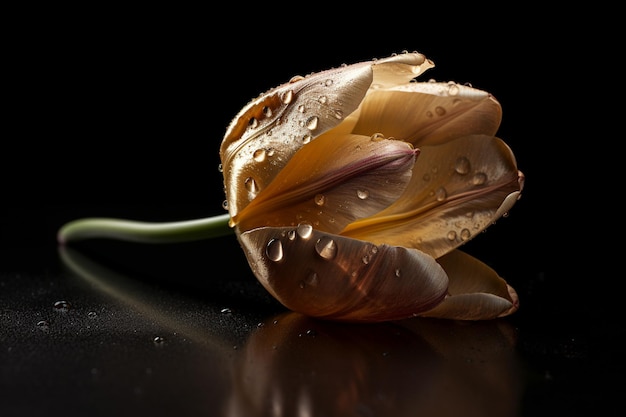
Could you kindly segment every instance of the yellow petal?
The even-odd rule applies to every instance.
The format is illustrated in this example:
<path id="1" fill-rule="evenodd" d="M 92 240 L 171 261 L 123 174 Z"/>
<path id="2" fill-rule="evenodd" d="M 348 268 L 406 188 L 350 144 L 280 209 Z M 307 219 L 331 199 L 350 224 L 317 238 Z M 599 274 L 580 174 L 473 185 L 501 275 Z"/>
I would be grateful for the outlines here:
<path id="1" fill-rule="evenodd" d="M 434 259 L 416 250 L 368 243 L 318 231 L 307 225 L 301 225 L 296 228 L 259 228 L 238 235 L 250 265 L 256 276 L 266 289 L 287 308 L 310 316 L 336 320 L 377 322 L 410 317 L 435 307 L 445 296 L 448 282 L 446 273 Z"/>
<path id="2" fill-rule="evenodd" d="M 452 319 L 475 320 L 492 319 L 509 315 L 518 310 L 519 306 L 519 299 L 514 289 L 492 269 L 472 256 L 458 250 L 452 252 L 438 260 L 448 275 L 450 280 L 449 289 L 450 295 L 440 304 L 431 310 L 420 314 L 420 316 Z"/>
<path id="3" fill-rule="evenodd" d="M 477 135 L 464 137 L 438 146 L 424 146 L 416 163 L 411 181 L 404 193 L 395 203 L 376 215 L 350 224 L 341 234 L 352 238 L 416 248 L 437 258 L 472 239 L 508 211 L 517 200 L 523 187 L 524 176 L 517 169 L 515 158 L 509 147 L 498 138 Z"/>
<path id="4" fill-rule="evenodd" d="M 302 222 L 308 222 L 319 230 L 336 233 L 356 219 L 374 214 L 394 202 L 402 193 L 411 179 L 411 169 L 415 161 L 416 152 L 409 143 L 351 135 L 335 138 L 331 131 L 300 150 L 278 174 L 273 182 L 237 215 L 231 218 L 231 223 L 243 231 L 262 226 L 295 226 Z"/>
<path id="5" fill-rule="evenodd" d="M 353 129 L 353 133 L 366 135 L 376 132 L 410 142 L 416 147 L 437 144 L 462 136 L 476 134 L 495 135 L 501 121 L 502 113 L 500 104 L 489 93 L 466 86 L 453 83 L 443 83 L 426 82 L 422 83 L 411 83 L 389 89 L 372 91 L 366 97 L 360 109 L 356 125 Z"/>
<path id="6" fill-rule="evenodd" d="M 253 183 L 256 191 L 264 189 L 300 148 L 323 133 L 339 124 L 355 110 L 375 81 L 377 85 L 391 86 L 403 83 L 432 66 L 423 55 L 416 53 L 407 53 L 375 61 L 364 62 L 336 68 L 302 77 L 294 77 L 292 81 L 270 90 L 252 101 L 241 110 L 228 127 L 220 149 L 220 155 L 229 212 L 233 217 L 251 201 L 250 188 Z M 354 122 L 347 122 L 348 130 Z M 368 136 L 377 132 L 368 132 Z"/>

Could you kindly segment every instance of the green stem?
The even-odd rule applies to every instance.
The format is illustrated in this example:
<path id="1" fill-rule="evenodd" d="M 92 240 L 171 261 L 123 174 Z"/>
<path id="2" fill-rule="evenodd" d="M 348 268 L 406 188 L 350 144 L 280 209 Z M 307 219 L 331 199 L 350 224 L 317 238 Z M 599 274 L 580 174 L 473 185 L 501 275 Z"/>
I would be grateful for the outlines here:
<path id="1" fill-rule="evenodd" d="M 85 218 L 72 221 L 62 226 L 58 231 L 57 239 L 60 244 L 64 244 L 80 240 L 96 238 L 106 238 L 145 243 L 174 243 L 213 238 L 232 234 L 234 230 L 227 225 L 230 218 L 229 214 L 224 214 L 195 220 L 166 222 L 147 222 L 110 218 Z"/>

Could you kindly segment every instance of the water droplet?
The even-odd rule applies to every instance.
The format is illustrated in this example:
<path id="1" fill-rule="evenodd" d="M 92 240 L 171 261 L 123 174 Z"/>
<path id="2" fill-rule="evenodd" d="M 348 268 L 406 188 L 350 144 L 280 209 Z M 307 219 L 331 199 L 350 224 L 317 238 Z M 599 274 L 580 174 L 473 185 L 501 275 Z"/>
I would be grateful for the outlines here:
<path id="1" fill-rule="evenodd" d="M 232 312 L 233 311 L 229 308 L 223 308 L 219 311 L 223 314 L 231 314 Z"/>
<path id="2" fill-rule="evenodd" d="M 156 345 L 161 345 L 163 344 L 165 340 L 164 338 L 160 336 L 156 336 L 155 338 L 154 336 L 153 343 Z"/>
<path id="3" fill-rule="evenodd" d="M 460 157 L 456 160 L 455 165 L 455 170 L 458 174 L 463 175 L 465 175 L 469 173 L 471 164 L 469 160 L 465 157 Z"/>
<path id="4" fill-rule="evenodd" d="M 430 111 L 426 111 L 426 116 L 430 118 L 433 117 L 433 113 Z"/>
<path id="5" fill-rule="evenodd" d="M 399 269 L 395 269 L 394 273 L 396 277 L 400 278 L 399 277 L 401 276 L 401 270 Z"/>
<path id="6" fill-rule="evenodd" d="M 324 104 L 326 104 L 328 100 L 326 96 L 320 96 L 318 99 L 319 103 Z"/>
<path id="7" fill-rule="evenodd" d="M 443 187 L 439 187 L 435 192 L 437 202 L 438 201 L 442 201 L 446 199 L 447 197 L 447 192 L 445 188 Z"/>
<path id="8" fill-rule="evenodd" d="M 368 263 L 369 265 L 370 259 L 370 255 L 367 255 L 367 254 L 362 257 L 362 263 L 367 265 Z"/>
<path id="9" fill-rule="evenodd" d="M 466 241 L 470 239 L 471 235 L 471 233 L 469 229 L 466 228 L 461 230 L 460 236 L 463 241 Z"/>
<path id="10" fill-rule="evenodd" d="M 371 141 L 376 142 L 380 141 L 386 138 L 385 137 L 382 133 L 375 133 L 370 137 Z"/>
<path id="11" fill-rule="evenodd" d="M 325 196 L 322 194 L 318 194 L 314 196 L 314 201 L 317 206 L 323 206 L 325 202 Z"/>
<path id="12" fill-rule="evenodd" d="M 268 157 L 272 157 L 274 155 L 275 151 L 275 149 L 270 147 L 266 149 L 266 153 Z"/>
<path id="13" fill-rule="evenodd" d="M 306 144 L 310 142 L 312 138 L 313 137 L 309 134 L 307 134 L 303 136 L 302 140 L 303 144 Z"/>
<path id="14" fill-rule="evenodd" d="M 316 251 L 320 257 L 329 260 L 335 258 L 337 251 L 337 246 L 335 242 L 331 237 L 323 236 L 316 241 L 315 247 Z"/>
<path id="15" fill-rule="evenodd" d="M 457 235 L 455 231 L 452 230 L 447 233 L 447 238 L 451 241 L 455 240 Z"/>
<path id="16" fill-rule="evenodd" d="M 308 239 L 311 235 L 313 231 L 313 228 L 311 224 L 305 223 L 299 223 L 297 227 L 297 233 L 300 238 L 304 239 Z"/>
<path id="17" fill-rule="evenodd" d="M 278 262 L 282 260 L 284 255 L 282 243 L 277 239 L 271 239 L 268 243 L 266 247 L 266 255 L 271 261 Z"/>
<path id="18" fill-rule="evenodd" d="M 290 241 L 296 240 L 295 239 L 296 235 L 296 231 L 294 230 L 290 230 L 287 232 L 287 236 Z"/>
<path id="19" fill-rule="evenodd" d="M 299 111 L 297 112 L 304 113 L 306 109 L 304 105 L 302 103 L 301 105 L 299 105 L 297 110 Z"/>
<path id="20" fill-rule="evenodd" d="M 487 179 L 487 175 L 481 172 L 479 172 L 474 175 L 472 179 L 472 184 L 475 185 L 482 185 L 486 183 Z"/>
<path id="21" fill-rule="evenodd" d="M 89 313 L 88 311 L 88 317 L 91 318 L 96 318 L 98 314 L 94 311 L 90 311 Z"/>
<path id="22" fill-rule="evenodd" d="M 48 330 L 50 323 L 46 320 L 41 320 L 36 323 L 36 325 L 37 327 L 43 330 Z"/>
<path id="23" fill-rule="evenodd" d="M 258 124 L 258 120 L 256 118 L 252 117 L 251 119 L 250 117 L 249 123 L 248 123 L 251 128 L 257 128 L 259 123 Z"/>
<path id="24" fill-rule="evenodd" d="M 456 83 L 452 82 L 450 82 L 448 86 L 448 93 L 450 96 L 454 96 L 458 94 L 459 92 L 459 87 Z"/>
<path id="25" fill-rule="evenodd" d="M 329 87 L 333 84 L 333 80 L 331 79 L 327 79 L 325 82 L 325 86 Z"/>
<path id="26" fill-rule="evenodd" d="M 264 161 L 266 156 L 266 152 L 265 149 L 258 149 L 253 153 L 253 157 L 255 161 L 260 162 Z"/>
<path id="27" fill-rule="evenodd" d="M 257 193 L 259 190 L 257 182 L 251 177 L 249 177 L 245 179 L 244 183 L 246 190 L 247 190 L 252 193 Z"/>
<path id="28" fill-rule="evenodd" d="M 300 81 L 304 79 L 304 77 L 300 75 L 295 75 L 297 76 L 293 76 L 289 81 L 289 83 L 294 83 Z"/>
<path id="29" fill-rule="evenodd" d="M 344 115 L 342 110 L 340 109 L 336 109 L 335 108 L 334 113 L 335 118 L 340 120 L 343 119 Z"/>
<path id="30" fill-rule="evenodd" d="M 281 101 L 285 104 L 289 104 L 292 102 L 294 94 L 292 90 L 286 90 L 281 96 Z"/>
<path id="31" fill-rule="evenodd" d="M 306 125 L 307 129 L 312 130 L 313 130 L 317 129 L 319 120 L 320 119 L 316 116 L 312 116 L 306 121 Z"/>
<path id="32" fill-rule="evenodd" d="M 444 116 L 446 114 L 446 110 L 442 107 L 441 106 L 437 106 L 435 109 L 435 113 L 439 116 Z"/>
<path id="33" fill-rule="evenodd" d="M 54 303 L 53 308 L 54 306 L 54 310 L 59 311 L 65 312 L 69 310 L 70 310 L 71 306 L 69 302 L 65 301 L 61 300 L 63 301 L 58 301 Z"/>
<path id="34" fill-rule="evenodd" d="M 268 106 L 264 106 L 262 110 L 263 113 L 265 117 L 271 117 L 273 113 L 271 108 Z"/>
<path id="35" fill-rule="evenodd" d="M 364 200 L 368 198 L 369 196 L 369 191 L 367 190 L 357 190 L 357 197 L 362 200 Z"/>
<path id="36" fill-rule="evenodd" d="M 220 164 L 218 164 L 218 172 L 222 173 L 223 171 L 223 166 L 220 162 Z"/>
<path id="37" fill-rule="evenodd" d="M 223 209 L 228 210 L 228 201 L 226 200 L 225 199 L 222 203 L 222 205 Z"/>

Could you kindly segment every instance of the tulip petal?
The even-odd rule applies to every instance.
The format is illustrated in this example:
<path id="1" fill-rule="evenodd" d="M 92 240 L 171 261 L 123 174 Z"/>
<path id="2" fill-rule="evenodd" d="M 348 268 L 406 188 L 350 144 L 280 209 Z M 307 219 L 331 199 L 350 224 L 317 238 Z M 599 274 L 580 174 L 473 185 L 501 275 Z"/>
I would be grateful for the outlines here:
<path id="1" fill-rule="evenodd" d="M 514 289 L 492 269 L 477 259 L 463 252 L 456 250 L 437 260 L 449 275 L 449 297 L 430 311 L 420 314 L 423 317 L 429 317 L 468 320 L 482 320 L 508 316 L 519 309 L 519 298 Z"/>
<path id="2" fill-rule="evenodd" d="M 416 248 L 438 258 L 472 239 L 507 212 L 517 200 L 523 187 L 524 178 L 517 168 L 515 159 L 509 147 L 500 139 L 487 136 L 476 135 L 464 137 L 438 146 L 426 146 L 421 149 L 420 157 L 415 165 L 411 182 L 401 197 L 392 205 L 374 216 L 359 220 L 347 226 L 340 234 L 357 239 L 368 240 L 378 244 L 384 242 L 389 244 Z"/>
<path id="3" fill-rule="evenodd" d="M 496 132 L 502 119 L 502 111 L 499 102 L 487 92 L 454 83 L 422 82 L 424 83 L 410 83 L 390 89 L 372 91 L 365 98 L 358 115 L 358 122 L 352 132 L 356 134 L 369 134 L 376 132 L 410 142 L 416 147 L 439 144 L 458 137 L 473 134 L 482 134 L 493 136 Z"/>
<path id="4" fill-rule="evenodd" d="M 295 228 L 258 228 L 238 235 L 249 263 L 257 278 L 268 291 L 287 308 L 314 317 L 347 321 L 371 322 L 392 320 L 410 317 L 431 309 L 442 301 L 447 291 L 448 279 L 443 269 L 434 259 L 416 250 L 386 245 L 376 245 L 314 230 L 311 226 L 302 224 Z"/>
<path id="5" fill-rule="evenodd" d="M 305 77 L 295 77 L 289 82 L 266 92 L 246 105 L 233 120 L 227 130 L 220 149 L 220 155 L 229 213 L 234 216 L 254 198 L 257 192 L 265 188 L 300 148 L 323 133 L 336 126 L 357 109 L 369 89 L 374 85 L 388 86 L 402 84 L 433 65 L 420 53 L 405 53 L 376 61 L 362 62 L 315 73 Z M 368 132 L 368 136 L 377 132 Z"/>
<path id="6" fill-rule="evenodd" d="M 329 132 L 301 149 L 278 174 L 273 182 L 236 216 L 230 221 L 243 231 L 262 226 L 295 226 L 302 222 L 307 222 L 319 230 L 337 233 L 354 220 L 374 214 L 393 203 L 402 194 L 410 180 L 417 151 L 410 144 L 399 141 L 351 135 L 337 138 Z"/>

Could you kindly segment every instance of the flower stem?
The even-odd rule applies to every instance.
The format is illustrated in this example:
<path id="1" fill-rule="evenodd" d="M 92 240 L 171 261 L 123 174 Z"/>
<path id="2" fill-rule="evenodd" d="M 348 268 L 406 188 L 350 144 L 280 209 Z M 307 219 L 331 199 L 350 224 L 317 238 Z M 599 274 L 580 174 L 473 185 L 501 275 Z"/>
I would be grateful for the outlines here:
<path id="1" fill-rule="evenodd" d="M 184 221 L 164 222 L 146 222 L 112 218 L 85 218 L 72 221 L 67 223 L 60 228 L 57 235 L 58 242 L 63 245 L 67 243 L 81 240 L 97 238 L 105 238 L 146 243 L 174 243 L 213 238 L 233 234 L 233 229 L 228 226 L 229 215 L 225 214 L 204 218 Z"/>

